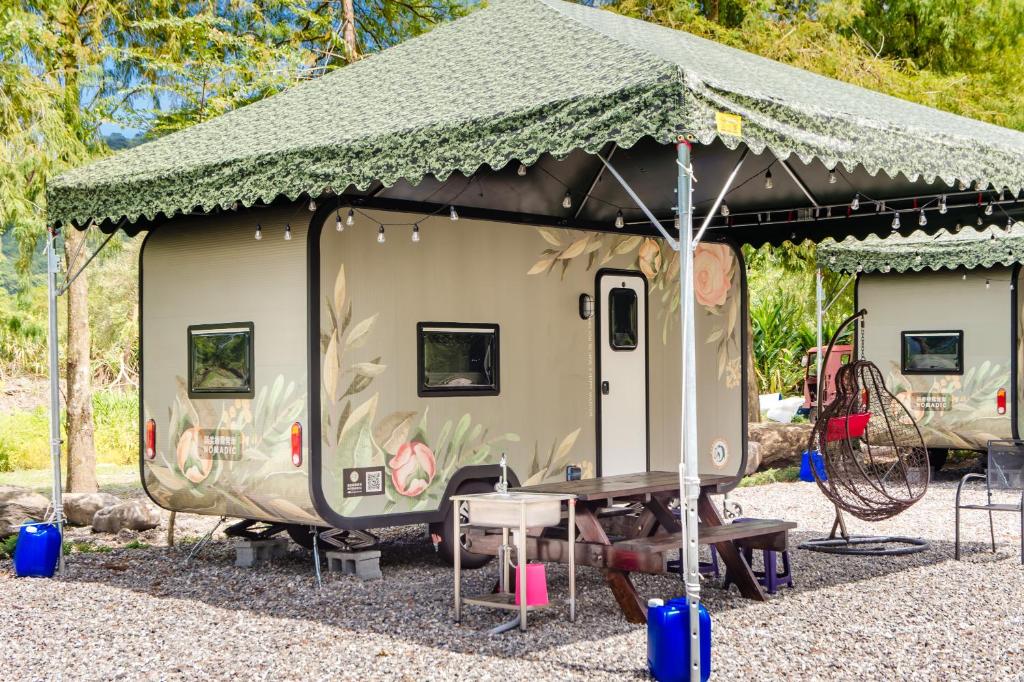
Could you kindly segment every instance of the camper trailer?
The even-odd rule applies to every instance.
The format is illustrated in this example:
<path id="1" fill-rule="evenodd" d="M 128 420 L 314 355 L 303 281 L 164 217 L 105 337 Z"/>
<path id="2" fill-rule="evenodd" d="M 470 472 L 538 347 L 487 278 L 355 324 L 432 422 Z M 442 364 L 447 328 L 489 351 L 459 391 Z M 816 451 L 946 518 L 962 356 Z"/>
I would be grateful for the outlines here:
<path id="1" fill-rule="evenodd" d="M 505 453 L 513 483 L 530 484 L 566 478 L 569 467 L 587 477 L 677 468 L 680 446 L 678 263 L 676 254 L 660 239 L 632 234 L 576 231 L 439 216 L 333 206 L 310 213 L 301 207 L 253 209 L 215 216 L 177 218 L 147 233 L 140 258 L 143 450 L 141 464 L 145 490 L 157 504 L 172 510 L 263 521 L 286 526 L 297 540 L 309 537 L 309 527 L 357 530 L 427 522 L 448 558 L 452 550 L 449 496 L 492 489 Z M 698 395 L 702 405 L 699 433 L 701 471 L 736 476 L 745 468 L 744 267 L 740 251 L 727 242 L 701 244 L 695 256 Z"/>
<path id="2" fill-rule="evenodd" d="M 1018 438 L 1022 384 L 1020 377 L 1023 332 L 1019 297 L 1020 259 L 1024 254 L 1024 233 L 1006 234 L 1000 227 L 982 231 L 967 229 L 958 233 L 933 236 L 915 234 L 908 237 L 869 238 L 862 242 L 851 239 L 819 248 L 819 265 L 856 275 L 855 308 L 868 311 L 856 352 L 877 364 L 886 377 L 887 388 L 905 404 L 917 420 L 934 467 L 941 467 L 950 449 L 984 450 L 989 440 Z"/>

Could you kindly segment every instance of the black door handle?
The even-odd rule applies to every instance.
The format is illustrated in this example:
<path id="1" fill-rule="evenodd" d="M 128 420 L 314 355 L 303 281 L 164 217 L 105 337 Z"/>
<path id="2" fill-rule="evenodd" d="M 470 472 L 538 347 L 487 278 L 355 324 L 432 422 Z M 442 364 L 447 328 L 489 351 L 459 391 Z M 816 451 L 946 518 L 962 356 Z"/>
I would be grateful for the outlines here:
<path id="1" fill-rule="evenodd" d="M 601 384 L 601 393 L 604 395 L 608 395 L 610 390 L 610 386 L 608 381 L 602 381 Z"/>

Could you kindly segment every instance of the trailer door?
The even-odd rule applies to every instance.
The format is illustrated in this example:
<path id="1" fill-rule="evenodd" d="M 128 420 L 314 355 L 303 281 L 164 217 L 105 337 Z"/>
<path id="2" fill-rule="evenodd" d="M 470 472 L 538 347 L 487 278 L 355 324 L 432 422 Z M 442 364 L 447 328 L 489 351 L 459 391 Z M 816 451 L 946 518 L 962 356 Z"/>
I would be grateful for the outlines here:
<path id="1" fill-rule="evenodd" d="M 602 476 L 643 472 L 648 469 L 647 308 L 645 279 L 640 275 L 609 272 L 598 275 L 598 300 L 600 307 L 598 318 L 599 373 L 598 378 L 600 472 Z"/>

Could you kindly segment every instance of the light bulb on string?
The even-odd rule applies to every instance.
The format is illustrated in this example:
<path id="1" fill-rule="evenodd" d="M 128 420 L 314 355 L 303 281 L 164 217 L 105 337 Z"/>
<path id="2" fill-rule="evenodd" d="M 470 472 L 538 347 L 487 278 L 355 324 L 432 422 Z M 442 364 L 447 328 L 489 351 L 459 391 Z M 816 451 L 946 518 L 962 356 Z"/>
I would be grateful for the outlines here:
<path id="1" fill-rule="evenodd" d="M 413 243 L 417 243 L 420 241 L 419 224 L 415 223 L 412 231 L 411 240 Z"/>
<path id="2" fill-rule="evenodd" d="M 517 175 L 522 177 L 527 175 L 527 167 L 524 163 L 520 163 L 517 169 Z"/>
<path id="3" fill-rule="evenodd" d="M 947 203 L 946 196 L 942 195 L 939 199 L 939 210 L 938 208 L 939 213 L 943 215 L 947 213 Z"/>
<path id="4" fill-rule="evenodd" d="M 984 221 L 981 215 L 979 213 L 977 220 L 977 224 L 979 227 L 984 225 Z"/>
<path id="5" fill-rule="evenodd" d="M 857 193 L 851 202 L 850 207 L 852 211 L 857 211 L 860 207 L 860 200 L 859 193 Z"/>
<path id="6" fill-rule="evenodd" d="M 919 226 L 927 226 L 927 218 L 924 210 L 922 209 L 919 214 L 918 222 Z"/>
<path id="7" fill-rule="evenodd" d="M 562 202 L 562 207 L 568 209 L 572 208 L 573 203 L 571 194 L 568 190 L 564 196 Z"/>
<path id="8" fill-rule="evenodd" d="M 994 210 L 992 202 L 990 201 L 985 207 L 984 211 L 985 215 L 990 216 L 992 215 Z"/>
<path id="9" fill-rule="evenodd" d="M 622 211 L 618 209 L 615 219 L 614 224 L 615 228 L 621 229 L 625 226 L 624 217 Z"/>
<path id="10" fill-rule="evenodd" d="M 829 184 L 836 184 L 838 180 L 835 169 L 830 169 L 829 172 L 829 181 L 828 179 Z"/>
<path id="11" fill-rule="evenodd" d="M 773 189 L 773 183 L 772 174 L 769 168 L 765 173 L 765 179 L 764 186 L 767 191 Z"/>
<path id="12" fill-rule="evenodd" d="M 289 241 L 292 239 L 290 222 L 286 225 L 286 229 L 284 235 L 284 240 Z"/>
<path id="13" fill-rule="evenodd" d="M 350 208 L 348 212 L 346 218 L 346 222 L 345 220 L 347 226 L 351 226 L 355 223 L 355 218 L 354 209 Z"/>
<path id="14" fill-rule="evenodd" d="M 990 289 L 990 280 L 986 279 L 986 281 L 985 285 L 986 289 Z"/>
<path id="15" fill-rule="evenodd" d="M 721 215 L 724 217 L 728 217 L 729 216 L 731 212 L 727 204 L 723 203 L 722 204 L 720 208 Z"/>
<path id="16" fill-rule="evenodd" d="M 455 221 L 459 220 L 459 215 L 454 205 L 453 204 L 450 208 L 450 219 L 451 221 Z"/>
<path id="17" fill-rule="evenodd" d="M 315 200 L 311 197 L 309 203 L 308 207 L 309 211 L 313 212 L 316 211 L 317 207 Z"/>
<path id="18" fill-rule="evenodd" d="M 899 230 L 901 226 L 900 217 L 898 212 L 894 212 L 894 215 L 891 224 L 891 228 L 894 232 Z"/>
<path id="19" fill-rule="evenodd" d="M 1008 217 L 1007 219 L 1006 228 L 1005 228 L 1008 233 L 1014 226 L 1014 221 L 1012 217 Z"/>
<path id="20" fill-rule="evenodd" d="M 967 280 L 967 274 L 965 273 L 963 274 L 962 275 L 962 280 L 965 281 Z"/>
<path id="21" fill-rule="evenodd" d="M 340 216 L 340 212 L 336 211 L 336 215 L 335 228 L 337 232 L 342 232 L 344 229 L 344 225 L 342 220 Z"/>
<path id="22" fill-rule="evenodd" d="M 377 242 L 381 244 L 385 243 L 386 239 L 385 234 L 385 229 L 383 224 L 381 224 L 378 229 Z"/>
<path id="23" fill-rule="evenodd" d="M 258 241 L 262 239 L 262 235 L 261 224 L 258 223 L 256 229 L 255 233 L 254 238 Z"/>

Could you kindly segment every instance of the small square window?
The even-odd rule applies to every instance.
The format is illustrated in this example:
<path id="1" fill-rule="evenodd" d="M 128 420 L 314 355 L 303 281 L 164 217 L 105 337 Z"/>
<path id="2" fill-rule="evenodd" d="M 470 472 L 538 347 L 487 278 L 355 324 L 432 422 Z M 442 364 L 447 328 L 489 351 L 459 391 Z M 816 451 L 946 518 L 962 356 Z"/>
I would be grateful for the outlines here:
<path id="1" fill-rule="evenodd" d="M 498 326 L 492 324 L 438 323 L 421 323 L 417 325 L 418 347 L 418 395 L 422 397 L 435 396 L 470 395 L 486 396 L 499 394 L 499 372 Z"/>
<path id="2" fill-rule="evenodd" d="M 958 375 L 963 373 L 963 331 L 925 331 L 923 332 L 901 332 L 901 350 L 902 370 L 903 374 L 921 374 Z"/>
<path id="3" fill-rule="evenodd" d="M 636 290 L 629 288 L 618 287 L 610 290 L 609 295 L 609 342 L 612 350 L 636 350 L 638 342 L 638 300 Z"/>
<path id="4" fill-rule="evenodd" d="M 227 324 L 195 325 L 188 327 L 188 352 L 189 396 L 195 398 L 252 398 L 254 394 L 253 369 L 254 361 L 252 323 L 231 323 Z"/>

